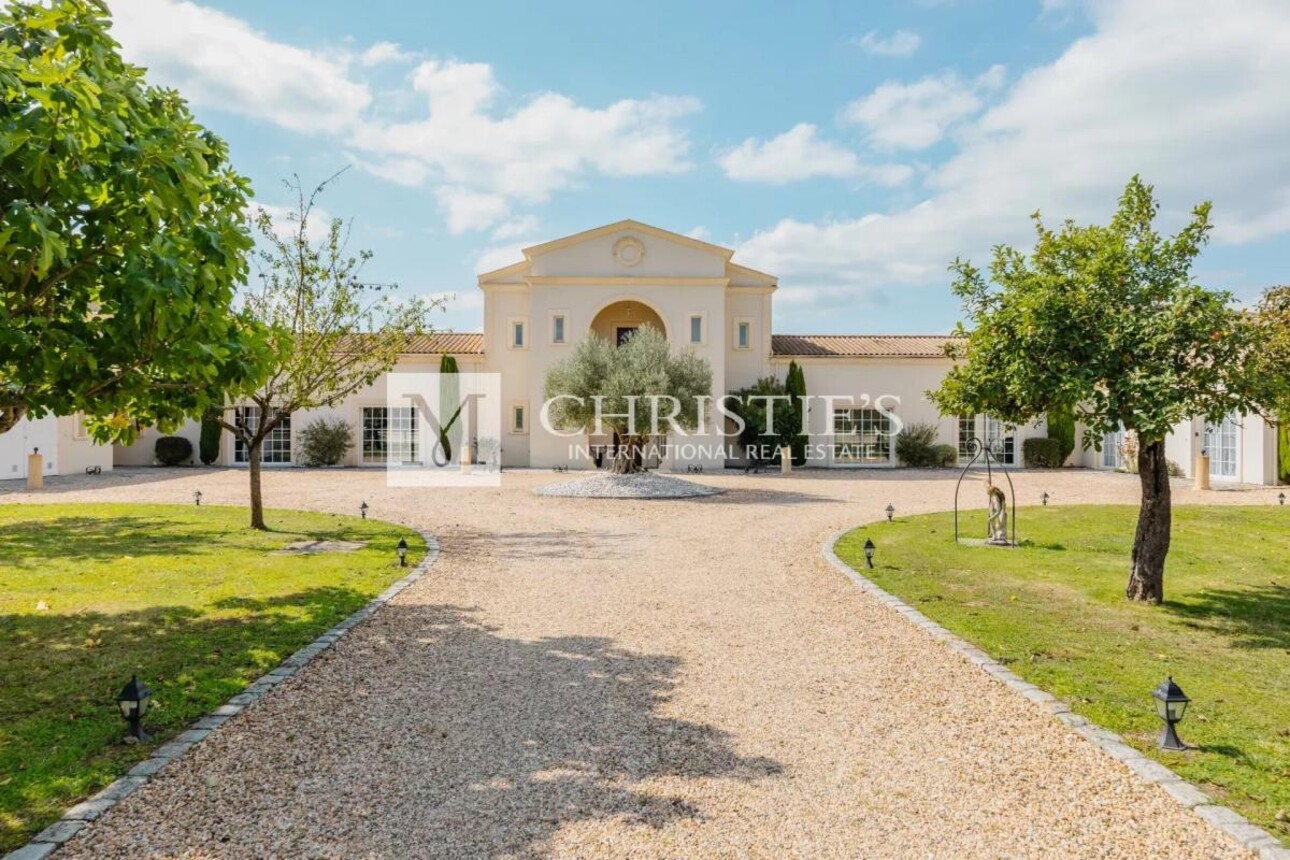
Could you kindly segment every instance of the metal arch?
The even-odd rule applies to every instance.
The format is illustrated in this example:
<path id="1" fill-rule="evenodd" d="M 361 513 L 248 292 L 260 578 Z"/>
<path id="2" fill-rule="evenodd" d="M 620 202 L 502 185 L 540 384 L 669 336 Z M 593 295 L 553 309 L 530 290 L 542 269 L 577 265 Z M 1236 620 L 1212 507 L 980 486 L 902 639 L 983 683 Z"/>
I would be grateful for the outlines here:
<path id="1" fill-rule="evenodd" d="M 954 508 L 954 523 L 956 544 L 960 542 L 959 519 L 959 500 L 962 481 L 975 462 L 984 455 L 984 460 L 987 470 L 987 482 L 992 484 L 992 468 L 991 463 L 993 456 L 988 446 L 984 444 L 980 438 L 975 436 L 969 441 L 974 450 L 973 456 L 963 469 L 956 484 Z M 1015 487 L 1007 471 L 1000 462 L 1000 470 L 1008 482 L 1011 501 L 1011 508 L 1012 544 L 1017 545 L 1016 532 L 1016 498 Z"/>

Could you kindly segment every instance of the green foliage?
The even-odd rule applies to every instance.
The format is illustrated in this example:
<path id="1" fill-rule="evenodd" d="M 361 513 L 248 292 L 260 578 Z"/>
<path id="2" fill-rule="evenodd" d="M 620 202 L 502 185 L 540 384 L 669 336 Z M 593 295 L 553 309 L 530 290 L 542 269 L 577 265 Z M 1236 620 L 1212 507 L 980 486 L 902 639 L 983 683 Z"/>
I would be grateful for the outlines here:
<path id="1" fill-rule="evenodd" d="M 919 468 L 935 467 L 941 465 L 942 455 L 936 451 L 939 429 L 933 424 L 920 422 L 905 425 L 897 435 L 895 442 L 897 458 L 903 466 Z"/>
<path id="2" fill-rule="evenodd" d="M 803 422 L 804 401 L 807 391 L 804 372 L 795 360 L 791 360 L 785 382 L 785 390 L 793 398 L 791 402 L 794 431 L 786 442 L 791 446 L 793 463 L 797 467 L 805 464 L 809 437 L 800 432 Z"/>
<path id="3" fill-rule="evenodd" d="M 933 446 L 933 450 L 935 461 L 934 465 L 941 468 L 953 467 L 958 461 L 958 451 L 955 445 L 947 444 L 939 444 Z"/>
<path id="4" fill-rule="evenodd" d="M 458 449 L 462 435 L 462 424 L 458 422 L 451 422 L 451 417 L 457 413 L 461 407 L 458 364 L 454 356 L 442 355 L 440 365 L 440 394 L 439 413 L 442 423 L 451 425 L 440 430 L 440 440 L 443 447 L 443 456 L 450 463 L 453 459 L 453 452 Z"/>
<path id="5" fill-rule="evenodd" d="M 1259 386 L 1259 398 L 1265 417 L 1284 423 L 1290 415 L 1290 286 L 1279 286 L 1266 290 L 1256 308 L 1253 319 L 1259 336 L 1258 346 L 1252 353 L 1252 374 Z"/>
<path id="6" fill-rule="evenodd" d="M 944 414 L 990 413 L 1018 427 L 1073 404 L 1086 427 L 1085 445 L 1122 426 L 1136 431 L 1145 445 L 1160 441 L 1182 420 L 1199 416 L 1216 422 L 1232 411 L 1249 412 L 1254 406 L 1246 359 L 1254 342 L 1252 329 L 1231 305 L 1231 295 L 1194 284 L 1190 269 L 1210 231 L 1208 202 L 1195 207 L 1192 221 L 1171 239 L 1163 239 L 1152 229 L 1157 207 L 1151 188 L 1135 176 L 1129 183 L 1109 226 L 1078 226 L 1069 221 L 1053 232 L 1035 214 L 1036 242 L 1030 258 L 1005 244 L 996 247 L 990 270 L 991 285 L 982 272 L 964 260 L 954 262 L 954 292 L 963 300 L 971 327 L 953 354 L 967 361 L 951 370 L 932 398 Z"/>
<path id="7" fill-rule="evenodd" d="M 1065 465 L 1075 448 L 1076 423 L 1073 411 L 1068 409 L 1050 410 L 1047 415 L 1047 426 L 1048 438 L 1058 441 L 1059 445 L 1057 466 Z"/>
<path id="8" fill-rule="evenodd" d="M 177 92 L 147 86 L 142 70 L 124 62 L 110 34 L 107 7 L 96 0 L 54 0 L 47 4 L 13 2 L 0 9 L 0 217 L 0 433 L 26 415 L 83 413 L 96 440 L 133 442 L 141 425 L 172 429 L 231 394 L 251 389 L 263 379 L 268 352 L 263 331 L 232 308 L 235 285 L 244 279 L 250 239 L 243 216 L 250 184 L 228 165 L 226 143 L 196 123 Z"/>
<path id="9" fill-rule="evenodd" d="M 218 411 L 208 411 L 203 416 L 201 423 L 199 441 L 199 458 L 204 465 L 211 465 L 219 458 L 222 432 Z"/>
<path id="10" fill-rule="evenodd" d="M 1169 558 L 1170 599 L 1161 607 L 1123 601 L 1123 559 L 1133 541 L 1135 511 L 1129 506 L 1037 504 L 1037 487 L 1028 498 L 1036 505 L 1017 511 L 1021 547 L 1009 550 L 954 545 L 952 513 L 909 517 L 848 533 L 838 544 L 838 555 L 870 579 L 1007 664 L 1010 669 L 1069 704 L 1074 711 L 1119 734 L 1144 755 L 1162 762 L 1185 778 L 1219 793 L 1223 802 L 1285 839 L 1290 837 L 1290 824 L 1277 812 L 1290 809 L 1290 783 L 1285 772 L 1290 756 L 1290 659 L 1290 555 L 1285 550 L 1286 509 L 1273 506 L 1180 506 L 1174 514 L 1174 549 Z M 1183 754 L 1160 751 L 1155 744 L 1160 728 L 1148 692 L 1169 674 L 1175 676 L 1193 701 L 1179 731 L 1192 748 Z M 864 569 L 863 542 L 870 535 L 880 545 L 874 570 Z M 970 530 L 984 524 L 984 512 L 972 512 L 964 522 Z"/>
<path id="11" fill-rule="evenodd" d="M 1283 414 L 1278 430 L 1278 469 L 1279 479 L 1283 482 L 1290 483 L 1290 422 Z"/>
<path id="12" fill-rule="evenodd" d="M 312 467 L 333 466 L 340 464 L 354 444 L 354 433 L 350 423 L 338 418 L 333 420 L 319 418 L 304 427 L 299 434 L 299 456 L 303 465 Z"/>
<path id="13" fill-rule="evenodd" d="M 402 536 L 410 544 L 409 563 L 416 564 L 424 553 L 424 541 L 416 531 L 375 520 L 329 514 L 277 511 L 273 533 L 246 530 L 239 509 L 205 505 L 50 504 L 0 506 L 0 656 L 4 669 L 0 676 L 0 853 L 17 848 L 73 804 L 99 791 L 197 720 L 359 608 L 409 570 L 392 563 L 392 548 Z M 111 700 L 134 672 L 153 689 L 154 705 L 144 721 L 153 742 L 132 747 L 121 743 L 124 723 Z M 344 540 L 363 544 L 353 552 L 308 555 L 278 554 L 288 544 L 306 540 Z"/>
<path id="14" fill-rule="evenodd" d="M 157 439 L 154 449 L 156 459 L 164 466 L 175 466 L 191 462 L 193 447 L 191 443 L 186 437 L 176 436 L 167 436 Z"/>
<path id="15" fill-rule="evenodd" d="M 1028 468 L 1055 468 L 1060 466 L 1063 461 L 1061 457 L 1061 443 L 1058 439 L 1052 438 L 1033 437 L 1023 440 L 1023 463 Z"/>
<path id="16" fill-rule="evenodd" d="M 787 385 L 774 376 L 767 376 L 757 380 L 753 385 L 730 393 L 724 403 L 728 411 L 743 420 L 743 426 L 737 438 L 742 449 L 756 448 L 754 454 L 763 459 L 777 458 L 779 449 L 792 446 L 800 428 L 800 419 L 790 405 Z"/>

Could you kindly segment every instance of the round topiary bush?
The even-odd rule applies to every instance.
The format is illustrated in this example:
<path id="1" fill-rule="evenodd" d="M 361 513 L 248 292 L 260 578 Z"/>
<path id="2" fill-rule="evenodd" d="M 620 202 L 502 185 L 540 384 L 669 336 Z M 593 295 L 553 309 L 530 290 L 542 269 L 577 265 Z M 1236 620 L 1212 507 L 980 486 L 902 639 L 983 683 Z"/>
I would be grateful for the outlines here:
<path id="1" fill-rule="evenodd" d="M 178 436 L 166 436 L 158 439 L 155 445 L 155 457 L 163 466 L 175 466 L 185 463 L 190 462 L 193 454 L 193 445 L 187 438 Z"/>

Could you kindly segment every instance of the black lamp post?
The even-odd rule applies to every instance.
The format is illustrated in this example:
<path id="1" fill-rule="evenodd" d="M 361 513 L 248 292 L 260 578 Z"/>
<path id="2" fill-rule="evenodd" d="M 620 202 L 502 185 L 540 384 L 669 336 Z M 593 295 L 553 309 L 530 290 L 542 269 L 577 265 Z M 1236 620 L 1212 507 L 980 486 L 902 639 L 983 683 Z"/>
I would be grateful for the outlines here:
<path id="1" fill-rule="evenodd" d="M 1187 749 L 1186 745 L 1181 741 L 1174 726 L 1181 721 L 1190 700 L 1174 682 L 1170 676 L 1151 693 L 1155 699 L 1158 714 L 1165 724 L 1159 743 L 1160 749 L 1179 751 Z"/>
<path id="2" fill-rule="evenodd" d="M 887 517 L 889 523 L 893 521 L 895 510 L 895 506 L 889 503 L 885 510 Z"/>
<path id="3" fill-rule="evenodd" d="M 1286 501 L 1286 496 L 1285 492 L 1279 492 L 1278 497 L 1279 505 L 1284 506 Z"/>
<path id="4" fill-rule="evenodd" d="M 362 519 L 366 519 L 369 506 L 366 501 L 362 501 L 360 505 L 360 512 Z"/>
<path id="5" fill-rule="evenodd" d="M 1046 490 L 1042 495 L 1042 505 L 1046 507 L 1049 503 L 1050 497 L 1049 493 Z"/>
<path id="6" fill-rule="evenodd" d="M 871 539 L 866 539 L 863 549 L 867 568 L 872 569 L 874 568 L 873 559 L 875 551 L 875 545 Z"/>
<path id="7" fill-rule="evenodd" d="M 139 681 L 136 674 L 125 686 L 116 698 L 117 703 L 123 717 L 128 722 L 130 734 L 127 738 L 128 743 L 148 741 L 148 736 L 142 727 L 141 722 L 148 709 L 150 703 L 151 691 Z"/>
<path id="8" fill-rule="evenodd" d="M 406 558 L 408 550 L 408 545 L 405 538 L 400 538 L 396 548 L 400 563 L 400 566 L 406 566 Z"/>
<path id="9" fill-rule="evenodd" d="M 201 490 L 196 490 L 193 494 L 194 501 L 196 506 L 201 506 L 202 494 Z"/>

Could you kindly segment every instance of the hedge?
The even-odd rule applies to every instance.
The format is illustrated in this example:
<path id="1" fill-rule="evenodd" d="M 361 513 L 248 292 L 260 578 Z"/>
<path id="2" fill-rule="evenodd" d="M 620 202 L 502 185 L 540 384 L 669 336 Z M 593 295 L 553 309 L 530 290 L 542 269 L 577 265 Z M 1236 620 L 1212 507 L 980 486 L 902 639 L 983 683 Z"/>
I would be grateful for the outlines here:
<path id="1" fill-rule="evenodd" d="M 1023 463 L 1028 468 L 1057 468 L 1061 463 L 1061 443 L 1059 439 L 1034 437 L 1023 440 Z"/>
<path id="2" fill-rule="evenodd" d="M 193 445 L 187 438 L 176 436 L 166 436 L 158 439 L 155 445 L 155 457 L 163 466 L 175 466 L 190 462 L 193 454 Z"/>

